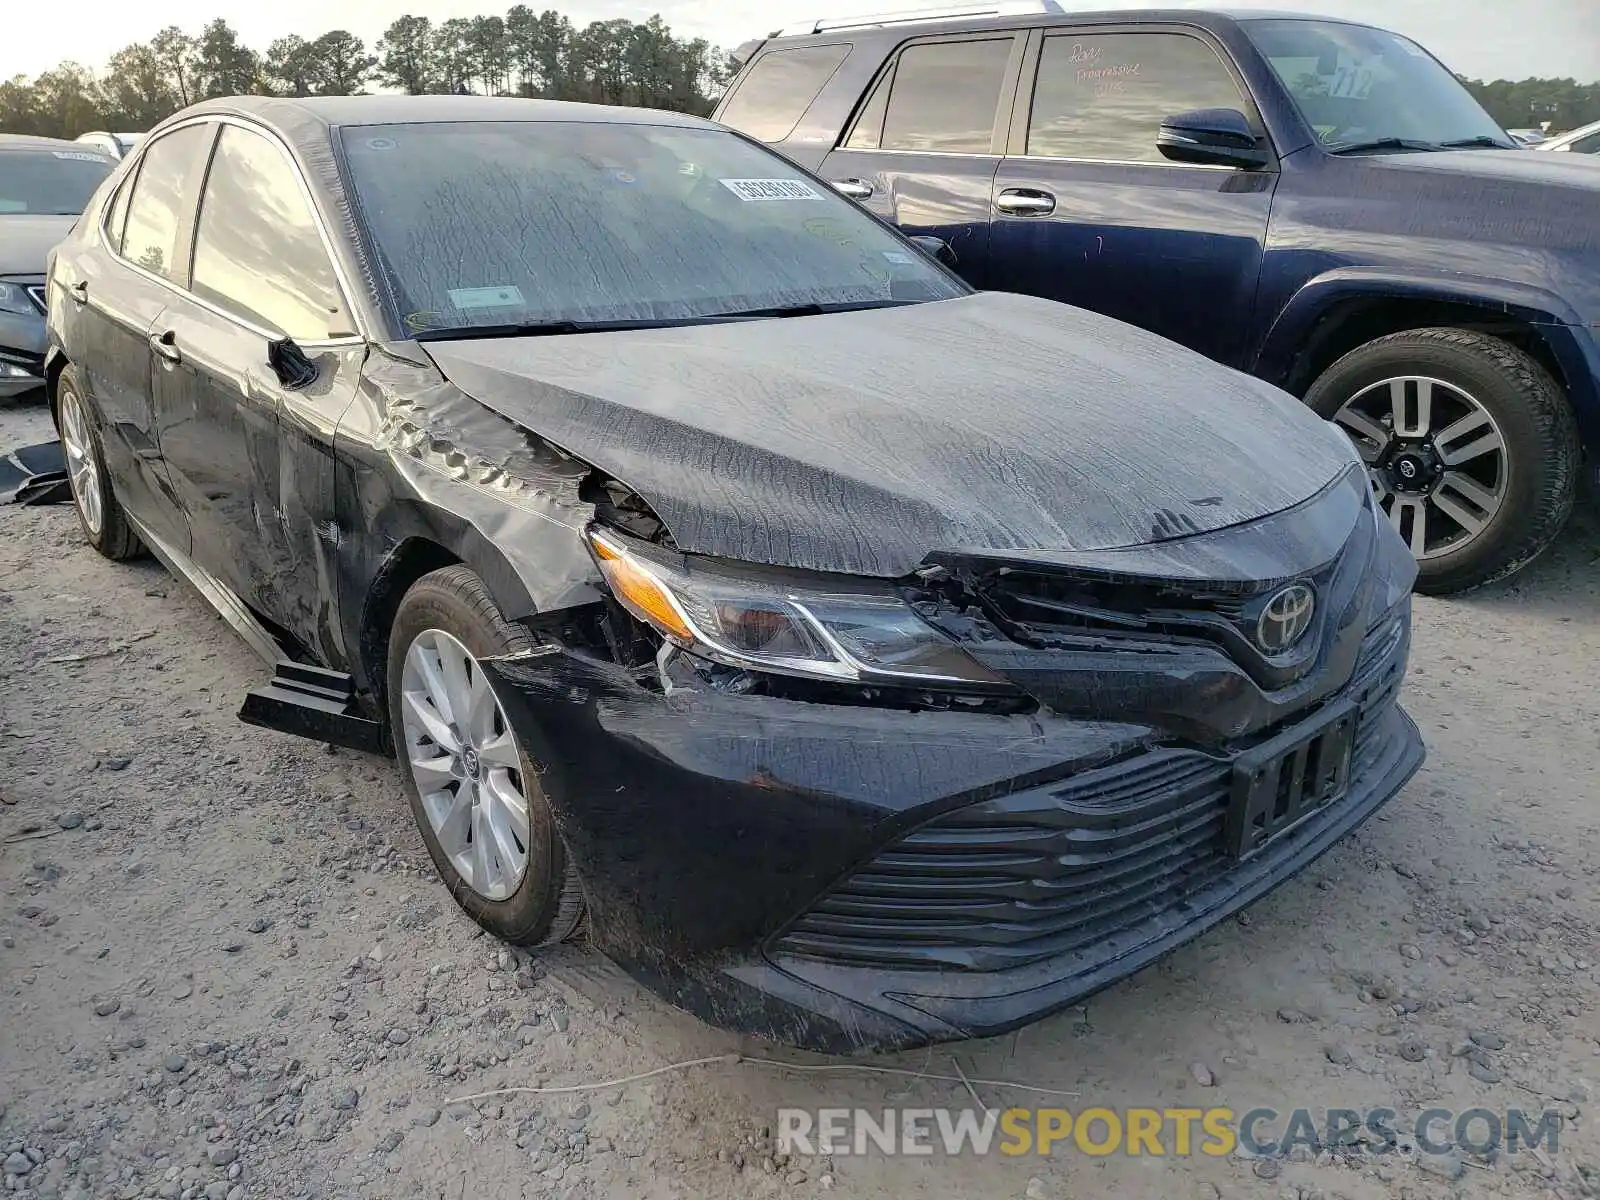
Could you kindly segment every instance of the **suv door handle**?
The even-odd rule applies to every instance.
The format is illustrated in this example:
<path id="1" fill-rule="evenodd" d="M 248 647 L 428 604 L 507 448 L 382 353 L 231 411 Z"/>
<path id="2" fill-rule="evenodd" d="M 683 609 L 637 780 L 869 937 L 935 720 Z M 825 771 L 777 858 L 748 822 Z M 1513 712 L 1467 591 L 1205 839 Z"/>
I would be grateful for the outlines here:
<path id="1" fill-rule="evenodd" d="M 151 334 L 148 338 L 148 342 L 153 352 L 168 364 L 176 365 L 182 362 L 182 355 L 175 343 L 175 334 L 170 330 L 160 334 Z"/>
<path id="2" fill-rule="evenodd" d="M 1056 206 L 1055 197 L 1046 192 L 1023 189 L 1006 189 L 1000 193 L 995 202 L 995 207 L 1003 212 L 1018 215 L 1041 215 L 1053 212 Z"/>
<path id="3" fill-rule="evenodd" d="M 846 197 L 856 200 L 862 200 L 872 197 L 874 190 L 873 186 L 859 179 L 851 178 L 831 181 L 832 185 L 837 192 Z"/>
<path id="4" fill-rule="evenodd" d="M 89 293 L 87 281 L 79 281 L 68 288 L 69 295 L 78 304 L 87 304 Z"/>

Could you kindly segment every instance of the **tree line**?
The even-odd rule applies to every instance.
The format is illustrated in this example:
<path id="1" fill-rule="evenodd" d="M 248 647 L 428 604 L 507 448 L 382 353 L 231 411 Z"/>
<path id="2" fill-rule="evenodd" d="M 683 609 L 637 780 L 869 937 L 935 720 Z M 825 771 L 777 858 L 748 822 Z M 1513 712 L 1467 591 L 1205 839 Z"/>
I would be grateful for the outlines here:
<path id="1" fill-rule="evenodd" d="M 622 19 L 596 21 L 580 28 L 558 11 L 537 12 L 520 3 L 501 15 L 434 21 L 409 14 L 396 19 L 371 48 L 353 33 L 339 28 L 309 39 L 294 35 L 277 39 L 261 53 L 245 45 L 225 19 L 214 19 L 196 37 L 175 26 L 120 50 L 100 73 L 69 61 L 30 80 L 20 75 L 0 84 L 0 131 L 70 138 L 91 130 L 144 131 L 180 108 L 200 100 L 238 94 L 298 96 L 359 94 L 379 86 L 415 94 L 466 93 L 536 97 L 661 108 L 706 115 L 733 68 L 728 56 L 702 39 L 677 38 L 659 15 L 638 23 Z"/>
<path id="2" fill-rule="evenodd" d="M 677 38 L 659 15 L 639 23 L 617 18 L 576 27 L 564 14 L 517 4 L 504 14 L 442 20 L 408 15 L 397 18 L 372 47 L 348 30 L 333 30 L 310 39 L 294 35 L 277 39 L 261 53 L 243 44 L 226 19 L 214 19 L 195 36 L 173 26 L 116 53 L 101 73 L 69 61 L 32 79 L 20 75 L 0 84 L 0 131 L 69 137 L 94 129 L 144 131 L 177 109 L 202 99 L 244 93 L 296 96 L 356 94 L 379 86 L 408 92 L 497 94 L 655 107 L 706 115 L 734 69 L 727 55 L 702 39 Z M 1480 80 L 1461 80 L 1503 127 L 1537 127 L 1546 122 L 1557 132 L 1600 120 L 1600 83 L 1580 84 L 1571 79 Z"/>
<path id="3" fill-rule="evenodd" d="M 1520 81 L 1497 80 L 1487 83 L 1475 80 L 1462 80 L 1479 102 L 1503 128 L 1539 128 L 1547 121 L 1553 133 L 1563 132 L 1600 120 L 1600 83 L 1580 84 L 1572 79 L 1546 79 L 1531 78 Z"/>

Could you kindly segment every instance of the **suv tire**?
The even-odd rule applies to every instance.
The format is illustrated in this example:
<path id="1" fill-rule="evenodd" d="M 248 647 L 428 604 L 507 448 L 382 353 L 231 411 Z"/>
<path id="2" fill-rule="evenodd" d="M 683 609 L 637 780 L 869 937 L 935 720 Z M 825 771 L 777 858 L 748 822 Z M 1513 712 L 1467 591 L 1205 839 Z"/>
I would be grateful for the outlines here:
<path id="1" fill-rule="evenodd" d="M 532 650 L 534 638 L 502 617 L 478 576 L 465 566 L 450 566 L 423 577 L 405 594 L 393 622 L 387 661 L 387 689 L 390 726 L 411 809 L 433 862 L 459 905 L 484 928 L 508 943 L 528 947 L 561 943 L 578 930 L 585 910 L 580 884 L 539 783 L 540 771 L 521 748 L 479 663 L 484 658 Z"/>
<path id="2" fill-rule="evenodd" d="M 1319 414 L 1340 424 L 1362 451 L 1386 511 L 1419 558 L 1418 592 L 1440 595 L 1458 593 L 1504 578 L 1530 562 L 1558 536 L 1573 506 L 1579 472 L 1580 444 L 1575 420 L 1564 391 L 1534 358 L 1502 339 L 1465 329 L 1433 328 L 1394 334 L 1372 341 L 1338 359 L 1310 388 L 1304 401 Z M 1421 535 L 1417 529 L 1419 511 L 1425 521 Z"/>
<path id="3" fill-rule="evenodd" d="M 65 366 L 56 384 L 52 411 L 66 464 L 69 485 L 79 523 L 90 546 L 107 558 L 117 562 L 133 559 L 145 553 L 143 545 L 129 523 L 117 497 L 105 463 L 100 432 L 72 365 Z"/>

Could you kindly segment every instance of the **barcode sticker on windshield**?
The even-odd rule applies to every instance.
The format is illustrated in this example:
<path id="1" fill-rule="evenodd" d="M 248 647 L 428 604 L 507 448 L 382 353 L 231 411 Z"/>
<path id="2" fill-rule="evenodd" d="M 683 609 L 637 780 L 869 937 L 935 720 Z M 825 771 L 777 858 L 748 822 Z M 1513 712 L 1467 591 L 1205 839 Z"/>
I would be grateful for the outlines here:
<path id="1" fill-rule="evenodd" d="M 720 182 L 743 201 L 781 200 L 813 200 L 819 198 L 818 193 L 805 181 L 797 179 L 721 179 Z"/>
<path id="2" fill-rule="evenodd" d="M 55 158 L 66 160 L 81 161 L 105 164 L 109 164 L 111 160 L 102 155 L 88 152 L 64 151 L 52 151 Z"/>
<path id="3" fill-rule="evenodd" d="M 512 307 L 523 305 L 524 299 L 519 287 L 514 286 L 450 289 L 447 294 L 458 311 L 479 308 Z"/>

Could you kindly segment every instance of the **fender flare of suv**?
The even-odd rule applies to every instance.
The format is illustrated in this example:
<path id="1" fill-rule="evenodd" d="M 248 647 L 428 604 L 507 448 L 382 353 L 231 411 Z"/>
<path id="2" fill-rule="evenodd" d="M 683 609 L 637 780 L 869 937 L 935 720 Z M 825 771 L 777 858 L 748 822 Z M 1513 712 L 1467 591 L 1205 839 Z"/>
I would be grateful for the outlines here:
<path id="1" fill-rule="evenodd" d="M 1374 336 L 1438 324 L 1428 306 L 1447 305 L 1481 312 L 1481 325 L 1503 330 L 1515 328 L 1531 331 L 1545 347 L 1567 391 L 1579 425 L 1590 438 L 1600 437 L 1600 395 L 1570 328 L 1584 322 L 1557 294 L 1502 279 L 1441 273 L 1435 275 L 1377 267 L 1347 266 L 1326 271 L 1303 284 L 1272 320 L 1249 372 L 1273 381 L 1300 396 L 1332 358 L 1316 352 L 1318 340 L 1336 333 L 1327 324 L 1338 312 L 1373 304 L 1400 304 L 1400 313 Z M 1417 316 L 1407 319 L 1405 308 L 1413 308 Z"/>

